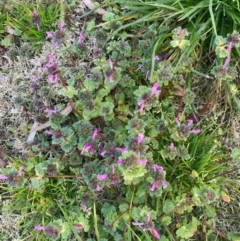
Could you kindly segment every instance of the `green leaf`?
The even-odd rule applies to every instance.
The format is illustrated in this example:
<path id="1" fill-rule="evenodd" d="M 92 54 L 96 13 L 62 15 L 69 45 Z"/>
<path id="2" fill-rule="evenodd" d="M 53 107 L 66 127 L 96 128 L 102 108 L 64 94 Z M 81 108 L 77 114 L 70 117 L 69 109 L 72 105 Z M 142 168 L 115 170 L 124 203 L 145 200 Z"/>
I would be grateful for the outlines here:
<path id="1" fill-rule="evenodd" d="M 115 14 L 110 12 L 109 12 L 105 14 L 104 14 L 102 18 L 102 20 L 108 22 L 106 21 L 110 21 L 114 19 Z"/>
<path id="2" fill-rule="evenodd" d="M 8 35 L 6 36 L 5 37 L 5 38 L 1 40 L 1 45 L 5 47 L 9 47 L 12 46 L 12 37 L 13 39 L 12 35 Z"/>
<path id="3" fill-rule="evenodd" d="M 230 232 L 226 234 L 228 235 L 226 236 L 230 239 L 228 240 L 235 241 L 240 241 L 240 236 L 236 236 L 236 235 Z"/>
<path id="4" fill-rule="evenodd" d="M 161 220 L 162 223 L 167 226 L 172 223 L 172 218 L 170 216 L 165 216 L 167 217 L 163 217 Z"/>
<path id="5" fill-rule="evenodd" d="M 239 161 L 240 159 L 240 148 L 233 148 L 231 155 L 231 157 L 234 159 L 232 160 Z"/>
<path id="6" fill-rule="evenodd" d="M 192 217 L 192 222 L 190 222 L 186 225 L 181 227 L 181 228 L 178 229 L 176 233 L 178 237 L 183 238 L 184 238 L 188 239 L 192 237 L 197 230 L 197 226 L 201 223 L 194 217 Z"/>
<path id="7" fill-rule="evenodd" d="M 215 208 L 214 208 L 209 205 L 206 205 L 204 206 L 206 215 L 210 218 L 212 218 L 216 216 Z"/>
<path id="8" fill-rule="evenodd" d="M 228 53 L 225 47 L 225 44 L 227 44 L 227 39 L 222 37 L 223 36 L 217 36 L 215 41 L 216 47 L 216 54 L 217 54 L 219 58 L 226 58 L 228 55 Z"/>
<path id="9" fill-rule="evenodd" d="M 120 212 L 123 213 L 129 209 L 129 205 L 127 204 L 120 204 L 119 207 Z"/>
<path id="10" fill-rule="evenodd" d="M 95 20 L 90 20 L 92 21 L 87 21 L 86 24 L 86 31 L 90 32 L 90 31 L 94 29 L 95 25 Z"/>
<path id="11" fill-rule="evenodd" d="M 93 118 L 97 117 L 97 111 L 95 110 L 90 110 L 84 109 L 82 113 L 83 117 L 85 120 L 89 120 Z"/>
<path id="12" fill-rule="evenodd" d="M 172 210 L 173 208 L 174 210 L 175 205 L 169 200 L 168 199 L 164 202 L 163 211 L 165 213 L 166 213 Z"/>
<path id="13" fill-rule="evenodd" d="M 170 42 L 171 46 L 175 48 L 178 47 L 182 50 L 186 48 L 188 46 L 190 46 L 190 42 L 191 41 L 187 40 L 182 39 L 184 40 L 175 39 L 177 40 L 173 40 Z"/>
<path id="14" fill-rule="evenodd" d="M 169 240 L 166 236 L 162 235 L 161 236 L 161 237 L 159 241 L 169 241 Z"/>
<path id="15" fill-rule="evenodd" d="M 96 100 L 95 102 L 101 102 L 103 98 L 103 97 L 107 96 L 110 91 L 111 90 L 101 89 L 100 89 L 97 94 L 96 97 L 95 101 Z"/>
<path id="16" fill-rule="evenodd" d="M 44 178 L 42 177 L 46 174 L 45 173 L 44 169 L 45 171 L 44 164 L 43 163 L 39 163 L 35 165 L 35 173 L 37 177 L 38 175 L 38 179 Z"/>
<path id="17" fill-rule="evenodd" d="M 70 228 L 67 222 L 64 222 L 61 227 L 62 227 L 61 234 L 62 238 L 65 239 L 70 235 Z"/>
<path id="18" fill-rule="evenodd" d="M 201 190 L 195 187 L 192 189 L 192 193 L 193 195 L 192 200 L 197 206 L 201 206 L 202 204 L 201 196 L 202 194 Z"/>
<path id="19" fill-rule="evenodd" d="M 67 136 L 69 137 L 65 137 L 64 141 L 61 143 L 61 147 L 63 151 L 68 152 L 70 152 L 73 148 L 76 144 L 77 146 L 77 138 L 74 136 Z"/>
<path id="20" fill-rule="evenodd" d="M 80 217 L 77 218 L 77 223 L 83 227 L 84 231 L 84 232 L 88 232 L 90 228 L 89 221 L 86 217 L 85 219 L 84 217 L 81 213 Z"/>
<path id="21" fill-rule="evenodd" d="M 116 209 L 113 205 L 111 205 L 108 203 L 104 203 L 102 207 L 101 212 L 104 216 L 105 217 L 112 211 L 114 211 L 115 213 Z"/>
<path id="22" fill-rule="evenodd" d="M 21 36 L 22 33 L 23 32 L 17 29 L 15 29 L 13 34 L 16 36 Z"/>
<path id="23" fill-rule="evenodd" d="M 58 91 L 58 94 L 69 98 L 73 98 L 76 94 L 77 96 L 78 91 L 72 86 L 68 86 L 67 88 L 63 88 Z"/>
<path id="24" fill-rule="evenodd" d="M 45 182 L 45 180 L 44 179 L 32 178 L 29 180 L 31 181 L 31 185 L 33 188 L 38 190 Z"/>
<path id="25" fill-rule="evenodd" d="M 90 79 L 85 79 L 83 83 L 86 90 L 90 91 L 94 91 L 95 90 L 97 86 L 94 82 L 95 81 L 88 80 Z"/>

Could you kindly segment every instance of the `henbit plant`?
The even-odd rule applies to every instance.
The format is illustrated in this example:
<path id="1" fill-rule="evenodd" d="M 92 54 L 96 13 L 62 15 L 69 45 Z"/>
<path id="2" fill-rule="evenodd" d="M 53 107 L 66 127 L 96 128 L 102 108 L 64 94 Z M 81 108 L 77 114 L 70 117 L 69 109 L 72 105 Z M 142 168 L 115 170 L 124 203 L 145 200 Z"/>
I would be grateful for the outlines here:
<path id="1" fill-rule="evenodd" d="M 144 27 L 141 23 L 152 22 L 158 22 L 162 34 L 158 36 L 161 42 L 165 42 L 165 46 L 169 49 L 169 33 L 178 27 L 186 29 L 190 32 L 191 48 L 186 52 L 191 53 L 195 50 L 195 54 L 201 58 L 202 51 L 210 51 L 214 49 L 214 43 L 217 36 L 221 36 L 225 37 L 234 31 L 234 30 L 239 31 L 240 18 L 238 17 L 240 9 L 239 0 L 230 2 L 224 1 L 219 2 L 215 1 L 200 0 L 196 1 L 190 0 L 191 1 L 182 0 L 178 1 L 170 0 L 160 2 L 158 1 L 150 1 L 146 2 L 140 1 L 127 1 L 121 0 L 116 2 L 116 1 L 106 2 L 106 5 L 109 5 L 113 13 L 108 14 L 112 15 L 108 22 L 113 23 L 120 20 L 123 21 L 128 21 L 128 19 L 136 18 L 136 21 L 132 21 L 128 24 L 122 25 L 119 29 L 115 29 L 114 35 L 121 30 L 126 29 L 132 29 Z M 162 43 L 159 43 L 163 51 L 167 50 L 163 48 Z"/>
<path id="2" fill-rule="evenodd" d="M 56 21 L 60 18 L 63 18 L 66 6 L 62 4 L 58 3 L 53 3 L 48 5 L 42 4 L 35 7 L 35 9 L 33 5 L 23 2 L 11 1 L 11 3 L 7 3 L 4 7 L 5 13 L 1 13 L 1 18 L 0 20 L 4 28 L 3 32 L 9 33 L 1 40 L 1 45 L 8 47 L 14 45 L 19 37 L 24 41 L 29 43 L 35 51 L 39 51 L 46 38 L 46 30 L 54 29 Z"/>
<path id="3" fill-rule="evenodd" d="M 228 153 L 222 153 L 222 147 L 215 144 L 216 135 L 207 128 L 196 128 L 200 123 L 193 109 L 195 94 L 188 82 L 187 74 L 195 69 L 189 67 L 190 59 L 185 59 L 180 66 L 165 60 L 161 60 L 159 56 L 149 57 L 152 47 L 145 35 L 152 34 L 152 28 L 142 36 L 138 36 L 134 39 L 114 39 L 106 44 L 107 32 L 103 29 L 87 33 L 81 32 L 75 42 L 67 42 L 64 33 L 64 22 L 60 22 L 59 27 L 60 34 L 50 33 L 54 48 L 60 48 L 65 59 L 65 64 L 59 64 L 53 53 L 48 56 L 48 63 L 45 67 L 46 79 L 40 81 L 34 80 L 34 86 L 29 89 L 34 98 L 42 99 L 41 108 L 42 115 L 49 118 L 50 127 L 36 138 L 32 150 L 32 157 L 26 161 L 14 160 L 0 177 L 8 183 L 9 187 L 3 186 L 11 195 L 12 201 L 11 210 L 20 212 L 25 217 L 21 226 L 24 234 L 28 232 L 32 240 L 47 238 L 51 240 L 86 240 L 90 241 L 119 240 L 170 240 L 200 238 L 207 239 L 209 235 L 220 235 L 214 224 L 215 211 L 211 204 L 223 196 L 228 197 L 226 193 L 221 196 L 221 184 L 225 174 L 235 171 L 225 165 Z M 68 103 L 73 112 L 68 116 L 60 114 L 65 105 L 59 103 L 51 104 L 49 97 L 39 91 L 43 82 L 58 87 L 58 94 L 62 97 L 63 103 Z M 87 34 L 97 36 L 96 49 L 90 50 L 87 45 Z M 79 68 L 81 60 L 86 59 L 91 53 L 94 57 L 88 68 Z M 176 104 L 181 98 L 183 103 Z"/>
<path id="4" fill-rule="evenodd" d="M 239 31 L 240 27 L 239 8 L 239 1 L 232 1 L 231 4 L 227 1 L 213 1 L 203 0 L 199 1 L 171 0 L 159 2 L 160 1 L 150 1 L 146 2 L 140 1 L 126 1 L 122 0 L 117 2 L 113 1 L 105 3 L 109 6 L 109 12 L 104 17 L 105 22 L 98 25 L 112 30 L 108 39 L 115 35 L 135 38 L 136 34 L 142 34 L 151 26 L 155 26 L 153 33 L 156 38 L 150 43 L 155 47 L 151 53 L 153 58 L 156 54 L 160 56 L 160 59 L 168 59 L 172 62 L 180 64 L 186 58 L 192 58 L 191 64 L 195 70 L 204 70 L 205 77 L 207 79 L 212 68 L 217 65 L 226 67 L 229 61 L 224 64 L 224 58 L 231 55 L 231 64 L 237 67 L 239 73 L 239 69 L 237 64 L 240 56 L 238 48 L 239 36 L 234 36 L 238 39 L 234 48 L 230 47 L 231 51 L 226 52 L 231 42 L 232 42 L 233 32 Z M 235 94 L 228 94 L 233 91 L 231 87 L 223 85 L 219 85 L 219 80 L 212 82 L 213 89 L 217 86 L 226 90 L 222 96 L 226 95 L 230 98 L 219 97 L 228 101 L 232 107 L 232 99 L 237 107 L 240 108 L 238 101 Z M 215 56 L 216 44 L 218 49 L 224 51 L 223 55 L 217 53 L 217 57 Z M 194 78 L 189 78 L 189 84 L 192 84 Z M 179 39 L 172 40 L 172 36 Z M 115 25 L 115 29 L 110 27 Z M 171 47 L 179 47 L 174 49 Z M 209 101 L 212 101 L 210 97 Z"/>

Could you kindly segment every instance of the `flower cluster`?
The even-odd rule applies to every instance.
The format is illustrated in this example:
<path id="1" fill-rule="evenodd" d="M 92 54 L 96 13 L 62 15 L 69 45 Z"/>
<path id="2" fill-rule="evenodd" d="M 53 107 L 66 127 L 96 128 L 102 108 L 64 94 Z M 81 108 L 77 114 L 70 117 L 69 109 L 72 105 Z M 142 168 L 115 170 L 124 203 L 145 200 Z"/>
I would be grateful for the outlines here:
<path id="1" fill-rule="evenodd" d="M 48 31 L 47 33 L 46 31 L 47 37 L 47 39 L 52 39 L 53 43 L 53 47 L 54 49 L 58 47 L 59 46 L 59 42 L 64 36 L 63 28 L 65 24 L 64 20 L 63 22 L 62 20 L 59 25 L 59 29 L 57 33 L 56 34 L 52 34 L 54 33 Z"/>
<path id="2" fill-rule="evenodd" d="M 155 228 L 153 223 L 151 219 L 151 212 L 147 212 L 146 216 L 148 216 L 141 222 L 132 222 L 132 225 L 136 226 L 140 226 L 143 230 L 149 230 L 153 237 L 157 239 L 160 239 L 160 235 L 156 229 Z"/>
<path id="3" fill-rule="evenodd" d="M 180 123 L 178 118 L 176 117 L 175 116 L 175 120 L 177 124 L 177 129 L 180 136 L 181 137 L 185 138 L 189 136 L 191 134 L 196 134 L 200 133 L 200 129 L 191 129 L 191 127 L 193 124 L 193 120 L 188 120 L 188 121 L 187 125 L 183 124 Z"/>
<path id="4" fill-rule="evenodd" d="M 154 95 L 157 95 L 162 91 L 158 90 L 158 86 L 159 86 L 157 82 L 155 83 L 154 83 L 151 89 L 150 95 L 146 96 L 145 96 L 141 99 L 138 101 L 138 106 L 140 106 L 140 108 L 139 112 L 142 114 L 145 107 L 145 105 L 147 105 L 150 101 L 151 103 L 151 100 Z"/>
<path id="5" fill-rule="evenodd" d="M 55 62 L 54 64 L 54 59 L 52 55 L 49 55 L 48 57 L 49 65 L 48 63 L 45 67 L 47 70 L 49 74 L 48 77 L 48 82 L 53 84 L 56 83 L 57 83 L 57 72 L 58 72 Z"/>

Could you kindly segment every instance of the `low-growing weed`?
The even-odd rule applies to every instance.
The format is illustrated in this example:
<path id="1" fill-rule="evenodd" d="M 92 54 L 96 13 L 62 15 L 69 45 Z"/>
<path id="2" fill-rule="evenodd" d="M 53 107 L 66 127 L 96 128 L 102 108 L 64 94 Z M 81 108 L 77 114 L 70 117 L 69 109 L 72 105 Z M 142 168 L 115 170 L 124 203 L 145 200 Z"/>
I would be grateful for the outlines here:
<path id="1" fill-rule="evenodd" d="M 63 15 L 63 6 L 59 3 L 54 3 L 46 5 L 40 4 L 34 8 L 34 6 L 30 4 L 23 2 L 11 1 L 11 3 L 7 3 L 4 7 L 4 11 L 2 11 L 0 17 L 1 25 L 3 29 L 0 29 L 1 39 L 1 45 L 8 47 L 13 45 L 17 43 L 17 39 L 19 38 L 26 42 L 29 42 L 35 51 L 39 51 L 47 36 L 45 32 L 50 30 L 55 29 L 55 25 L 61 14 Z"/>
<path id="2" fill-rule="evenodd" d="M 34 138 L 30 156 L 26 160 L 12 159 L 9 167 L 4 169 L 0 178 L 6 182 L 2 187 L 12 200 L 9 210 L 22 214 L 21 228 L 23 236 L 29 235 L 29 240 L 77 240 L 98 241 L 113 240 L 117 241 L 146 240 L 205 240 L 218 238 L 234 240 L 233 235 L 221 233 L 214 224 L 217 213 L 213 204 L 221 199 L 228 203 L 231 197 L 221 189 L 225 174 L 237 171 L 237 167 L 230 168 L 231 159 L 238 159 L 239 150 L 235 149 L 230 159 L 230 153 L 224 150 L 218 141 L 218 128 L 214 128 L 214 124 L 206 125 L 197 112 L 195 101 L 197 95 L 189 81 L 193 73 L 199 73 L 194 67 L 191 58 L 186 57 L 179 65 L 166 56 L 159 56 L 151 41 L 155 41 L 155 33 L 152 28 L 132 38 L 121 36 L 105 43 L 108 37 L 108 29 L 81 31 L 77 40 L 68 43 L 65 33 L 65 22 L 61 21 L 56 32 L 48 31 L 47 35 L 54 49 L 60 49 L 65 59 L 60 63 L 54 52 L 49 55 L 43 70 L 46 74 L 44 79 L 39 79 L 35 76 L 29 89 L 34 100 L 39 99 L 39 113 L 50 121 L 42 128 L 32 128 L 31 133 L 39 132 Z M 173 33 L 171 50 L 185 48 L 189 43 L 185 38 L 187 30 L 178 28 Z M 55 85 L 62 102 L 57 104 L 46 92 L 49 85 Z M 227 64 L 219 67 L 225 74 L 222 80 L 235 79 L 234 67 L 228 69 Z M 97 40 L 93 50 L 87 45 L 88 39 L 93 34 Z M 80 64 L 82 60 L 88 61 L 89 56 L 93 56 L 86 67 Z M 216 77 L 218 71 L 214 68 L 213 73 Z M 176 58 L 181 56 L 181 51 L 177 52 Z M 184 39 L 179 33 L 184 33 Z"/>

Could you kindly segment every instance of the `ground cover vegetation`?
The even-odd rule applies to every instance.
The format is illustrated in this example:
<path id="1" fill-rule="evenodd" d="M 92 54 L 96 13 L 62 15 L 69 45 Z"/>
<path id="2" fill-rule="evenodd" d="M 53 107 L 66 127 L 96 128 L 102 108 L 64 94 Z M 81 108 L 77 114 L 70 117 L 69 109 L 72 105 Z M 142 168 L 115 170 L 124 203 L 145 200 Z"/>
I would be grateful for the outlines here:
<path id="1" fill-rule="evenodd" d="M 39 73 L 27 77 L 29 84 L 25 94 L 20 95 L 13 99 L 14 106 L 23 109 L 28 118 L 22 127 L 28 148 L 24 155 L 11 152 L 13 145 L 8 142 L 9 133 L 2 131 L 4 139 L 1 143 L 1 198 L 9 203 L 1 207 L 2 212 L 19 215 L 18 223 L 20 240 L 60 240 L 115 241 L 156 240 L 166 241 L 185 240 L 239 240 L 239 166 L 240 150 L 231 130 L 231 118 L 239 118 L 238 65 L 240 40 L 239 27 L 239 1 L 217 1 L 121 1 L 104 1 L 99 5 L 107 11 L 102 16 L 87 9 L 80 14 L 76 11 L 79 1 L 64 1 L 60 3 L 48 1 L 24 2 L 4 1 L 1 13 L 2 29 L 0 29 L 2 49 L 11 60 L 17 61 L 19 56 L 32 57 L 40 54 L 45 43 L 51 48 L 39 66 Z M 11 231 L 4 231 L 1 235 L 2 240 L 8 240 Z M 7 74 L 8 70 L 3 68 L 3 73 Z"/>

